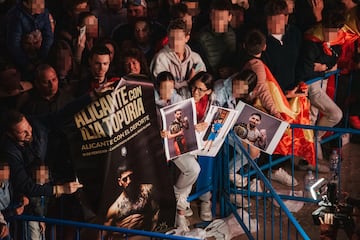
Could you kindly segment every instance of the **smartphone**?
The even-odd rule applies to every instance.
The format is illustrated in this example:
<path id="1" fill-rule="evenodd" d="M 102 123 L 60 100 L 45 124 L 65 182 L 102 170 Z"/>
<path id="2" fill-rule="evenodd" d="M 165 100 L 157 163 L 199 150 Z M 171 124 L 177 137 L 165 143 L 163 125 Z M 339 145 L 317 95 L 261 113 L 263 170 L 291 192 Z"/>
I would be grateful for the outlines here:
<path id="1" fill-rule="evenodd" d="M 86 32 L 86 25 L 85 25 L 81 27 L 80 26 L 79 33 L 79 39 L 83 38 Z"/>

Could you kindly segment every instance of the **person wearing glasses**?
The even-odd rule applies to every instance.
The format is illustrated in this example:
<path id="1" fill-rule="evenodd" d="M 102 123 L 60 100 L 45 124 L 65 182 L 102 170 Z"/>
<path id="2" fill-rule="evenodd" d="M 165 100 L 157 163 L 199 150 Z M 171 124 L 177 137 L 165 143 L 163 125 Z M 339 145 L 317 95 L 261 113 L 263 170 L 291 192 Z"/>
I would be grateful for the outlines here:
<path id="1" fill-rule="evenodd" d="M 211 105 L 219 105 L 216 99 L 214 91 L 214 83 L 215 81 L 212 75 L 208 72 L 200 71 L 190 80 L 189 84 L 191 92 L 192 97 L 194 98 L 197 116 L 197 121 L 198 123 L 195 127 L 197 131 L 201 132 L 206 130 L 210 125 L 204 121 Z M 212 221 L 211 200 L 211 192 L 208 192 L 199 197 L 201 201 L 200 208 L 200 219 L 204 221 Z M 200 173 L 200 176 L 203 178 L 201 175 L 204 173 Z M 198 158 L 199 161 L 199 155 Z"/>
<path id="2" fill-rule="evenodd" d="M 141 183 L 140 179 L 136 172 L 129 168 L 125 164 L 118 166 L 117 173 L 117 182 L 122 191 L 118 197 L 108 209 L 104 225 L 109 226 L 113 226 L 132 229 L 138 229 L 152 231 L 156 225 L 159 212 L 159 207 L 157 203 L 153 198 L 153 184 Z"/>

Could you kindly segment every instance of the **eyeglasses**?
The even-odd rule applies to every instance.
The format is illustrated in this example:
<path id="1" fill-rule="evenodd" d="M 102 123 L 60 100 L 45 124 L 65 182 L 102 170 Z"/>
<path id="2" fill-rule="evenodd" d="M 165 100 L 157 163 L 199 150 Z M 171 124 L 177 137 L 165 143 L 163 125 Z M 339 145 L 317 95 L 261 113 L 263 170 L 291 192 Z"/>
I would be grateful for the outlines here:
<path id="1" fill-rule="evenodd" d="M 200 93 L 203 93 L 207 91 L 209 89 L 204 89 L 194 86 L 191 87 L 192 91 L 196 92 L 194 91 L 199 90 Z"/>

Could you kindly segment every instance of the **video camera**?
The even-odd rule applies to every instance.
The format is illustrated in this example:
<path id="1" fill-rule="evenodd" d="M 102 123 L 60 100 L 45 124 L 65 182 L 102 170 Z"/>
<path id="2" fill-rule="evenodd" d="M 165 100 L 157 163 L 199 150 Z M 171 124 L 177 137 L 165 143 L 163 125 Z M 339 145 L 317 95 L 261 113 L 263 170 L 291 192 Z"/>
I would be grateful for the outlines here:
<path id="1" fill-rule="evenodd" d="M 319 218 L 325 219 L 324 218 L 325 213 L 330 213 L 334 214 L 334 225 L 339 228 L 348 229 L 355 229 L 355 223 L 352 217 L 353 211 L 353 205 L 348 200 L 345 202 L 340 202 L 338 198 L 337 183 L 333 182 L 327 182 L 324 178 L 320 178 L 310 189 L 310 193 L 314 200 L 322 199 L 319 203 L 320 207 L 312 213 L 313 221 L 315 225 L 320 225 L 321 223 Z"/>

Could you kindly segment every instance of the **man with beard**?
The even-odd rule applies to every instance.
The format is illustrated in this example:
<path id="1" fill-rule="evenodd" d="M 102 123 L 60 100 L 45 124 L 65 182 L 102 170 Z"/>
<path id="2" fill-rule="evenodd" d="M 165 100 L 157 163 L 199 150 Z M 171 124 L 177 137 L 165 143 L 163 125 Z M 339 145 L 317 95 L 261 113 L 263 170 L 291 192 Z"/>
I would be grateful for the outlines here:
<path id="1" fill-rule="evenodd" d="M 114 226 L 125 228 L 147 230 L 152 231 L 156 225 L 158 217 L 159 207 L 152 197 L 153 193 L 153 185 L 151 184 L 140 183 L 139 176 L 136 176 L 133 170 L 128 169 L 125 165 L 120 165 L 117 170 L 118 176 L 117 181 L 122 190 L 121 194 L 109 208 L 106 215 L 106 221 L 103 225 Z"/>
<path id="2" fill-rule="evenodd" d="M 234 127 L 234 130 L 237 135 L 241 138 L 245 139 L 245 138 L 251 143 L 257 147 L 262 148 L 260 149 L 265 149 L 267 143 L 266 138 L 266 130 L 264 129 L 259 130 L 257 127 L 261 124 L 261 115 L 258 113 L 252 113 L 249 118 L 249 122 L 246 124 L 241 124 L 237 126 Z"/>
<path id="3" fill-rule="evenodd" d="M 187 116 L 182 119 L 182 110 L 180 109 L 176 109 L 174 115 L 175 119 L 174 120 L 170 125 L 170 134 L 166 137 L 168 137 L 168 139 L 174 138 L 174 146 L 176 154 L 177 155 L 179 155 L 185 153 L 187 149 L 185 137 L 184 130 L 189 128 L 189 124 Z"/>
<path id="4" fill-rule="evenodd" d="M 251 142 L 256 146 L 262 149 L 264 149 L 266 145 L 266 133 L 265 129 L 262 129 L 260 130 L 256 127 L 261 124 L 261 115 L 258 113 L 253 113 L 250 115 L 249 122 L 247 125 L 248 134 L 247 135 L 247 139 Z"/>

